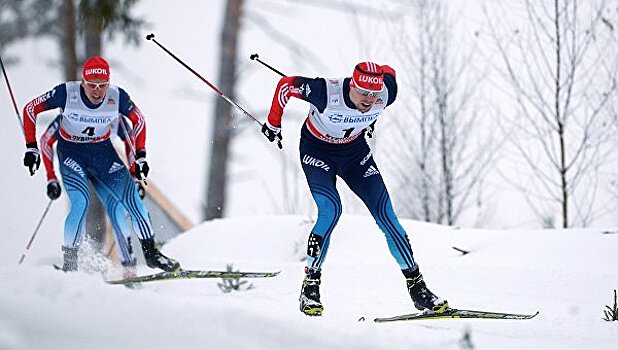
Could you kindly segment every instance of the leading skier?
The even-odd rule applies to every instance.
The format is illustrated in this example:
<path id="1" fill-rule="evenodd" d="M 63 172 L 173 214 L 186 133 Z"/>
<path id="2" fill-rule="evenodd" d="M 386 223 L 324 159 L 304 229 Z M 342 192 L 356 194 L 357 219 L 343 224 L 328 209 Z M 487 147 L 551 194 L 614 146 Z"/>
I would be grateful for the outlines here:
<path id="1" fill-rule="evenodd" d="M 428 309 L 434 312 L 443 312 L 448 309 L 447 301 L 437 296 L 428 289 L 415 259 L 406 233 L 396 217 L 386 188 L 369 146 L 364 136 L 372 137 L 375 123 L 386 107 L 394 103 L 397 93 L 396 73 L 391 67 L 370 62 L 361 62 L 355 66 L 352 77 L 340 78 L 310 78 L 298 76 L 283 77 L 278 83 L 267 119 L 261 130 L 270 142 L 281 141 L 281 122 L 284 109 L 291 97 L 298 98 L 310 103 L 310 109 L 301 131 L 300 146 L 300 161 L 310 190 L 318 209 L 318 217 L 308 239 L 307 250 L 307 264 L 300 294 L 300 310 L 307 315 L 321 315 L 323 311 L 319 289 L 323 264 L 327 254 L 332 233 L 342 212 L 341 202 L 336 186 L 336 177 L 339 176 L 364 203 L 385 235 L 390 252 L 399 265 L 406 280 L 408 291 L 416 308 L 420 310 Z"/>

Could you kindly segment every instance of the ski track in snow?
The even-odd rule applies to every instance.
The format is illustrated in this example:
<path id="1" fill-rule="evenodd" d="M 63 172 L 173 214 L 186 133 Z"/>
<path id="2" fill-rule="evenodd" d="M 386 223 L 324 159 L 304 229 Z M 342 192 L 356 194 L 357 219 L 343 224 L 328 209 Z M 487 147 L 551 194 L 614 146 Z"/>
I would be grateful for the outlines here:
<path id="1" fill-rule="evenodd" d="M 303 316 L 298 309 L 298 295 L 303 275 L 303 247 L 311 225 L 301 216 L 256 216 L 207 222 L 178 237 L 164 247 L 164 253 L 176 258 L 188 269 L 225 270 L 228 263 L 236 270 L 282 271 L 278 278 L 246 279 L 253 287 L 249 290 L 224 293 L 217 287 L 218 279 L 187 280 L 147 283 L 137 290 L 102 283 L 102 273 L 60 273 L 49 266 L 61 255 L 59 247 L 35 245 L 22 266 L 16 264 L 22 251 L 20 246 L 3 246 L 0 273 L 3 282 L 0 291 L 0 349 L 200 349 L 212 347 L 229 349 L 465 349 L 464 335 L 468 333 L 475 349 L 609 349 L 616 345 L 618 322 L 603 322 L 603 308 L 613 302 L 613 289 L 618 288 L 618 272 L 615 255 L 618 235 L 604 235 L 598 230 L 466 230 L 403 220 L 417 259 L 430 289 L 449 300 L 451 306 L 476 310 L 528 313 L 541 312 L 533 320 L 438 320 L 375 324 L 373 318 L 415 312 L 406 290 L 403 277 L 388 251 L 382 234 L 370 217 L 344 215 L 334 233 L 324 269 L 321 290 L 325 311 L 321 319 Z M 451 246 L 470 249 L 470 254 L 462 255 Z M 150 269 L 140 266 L 140 273 L 152 273 Z"/>

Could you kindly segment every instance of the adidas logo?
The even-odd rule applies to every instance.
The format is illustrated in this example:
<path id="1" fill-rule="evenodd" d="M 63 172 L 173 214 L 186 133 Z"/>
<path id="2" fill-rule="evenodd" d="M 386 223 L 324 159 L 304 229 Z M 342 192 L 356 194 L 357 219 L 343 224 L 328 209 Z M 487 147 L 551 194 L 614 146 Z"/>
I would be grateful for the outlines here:
<path id="1" fill-rule="evenodd" d="M 373 175 L 379 174 L 379 171 L 372 165 L 371 165 L 364 174 L 363 177 L 366 178 Z"/>
<path id="2" fill-rule="evenodd" d="M 122 169 L 123 167 L 124 169 L 124 165 L 116 162 L 114 162 L 110 168 L 108 172 L 108 174 L 110 174 Z"/>

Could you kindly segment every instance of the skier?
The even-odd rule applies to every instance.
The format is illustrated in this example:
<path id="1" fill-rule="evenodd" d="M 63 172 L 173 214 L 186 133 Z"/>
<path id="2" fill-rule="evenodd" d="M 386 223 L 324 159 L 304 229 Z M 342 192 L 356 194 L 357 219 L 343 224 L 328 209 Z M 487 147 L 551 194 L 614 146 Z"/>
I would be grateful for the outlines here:
<path id="1" fill-rule="evenodd" d="M 63 251 L 64 255 L 63 271 L 73 271 L 77 269 L 77 249 L 84 235 L 85 217 L 89 203 L 90 193 L 88 186 L 89 180 L 97 187 L 104 187 L 129 213 L 134 230 L 138 234 L 146 262 L 149 267 L 171 272 L 180 271 L 180 265 L 176 260 L 166 257 L 156 248 L 148 211 L 140 199 L 129 172 L 120 159 L 111 142 L 113 124 L 117 122 L 121 115 L 129 119 L 133 125 L 132 137 L 135 141 L 136 150 L 135 173 L 138 179 L 143 180 L 149 172 L 149 166 L 146 161 L 145 138 L 145 121 L 140 111 L 123 89 L 109 83 L 110 71 L 108 63 L 100 56 L 87 59 L 82 68 L 82 80 L 63 83 L 26 104 L 23 110 L 23 119 L 26 148 L 24 164 L 33 176 L 40 164 L 40 155 L 36 139 L 36 122 L 38 113 L 51 109 L 60 108 L 62 117 L 58 126 L 58 139 L 57 150 L 64 186 L 71 203 L 71 207 L 65 222 Z"/>
<path id="2" fill-rule="evenodd" d="M 136 260 L 131 243 L 131 235 L 132 231 L 128 227 L 126 219 L 126 210 L 110 193 L 105 186 L 94 186 L 97 194 L 104 205 L 113 228 L 114 236 L 118 251 L 120 252 L 120 260 L 123 267 L 123 275 L 124 279 L 136 277 Z M 61 188 L 54 169 L 54 150 L 53 146 L 56 142 L 58 138 L 58 128 L 63 115 L 58 115 L 48 127 L 41 137 L 40 141 L 42 157 L 45 168 L 47 179 L 47 196 L 52 200 L 58 199 L 61 194 Z M 131 144 L 132 139 L 125 135 L 124 129 L 118 128 L 117 123 L 113 123 L 113 135 L 117 134 L 124 142 L 126 154 L 132 169 L 134 168 L 134 158 L 132 155 L 132 150 L 135 146 Z M 145 192 L 140 182 L 136 179 L 133 171 L 130 172 L 137 187 L 140 199 L 143 199 Z"/>
<path id="3" fill-rule="evenodd" d="M 261 130 L 269 141 L 282 141 L 281 122 L 284 108 L 291 96 L 311 103 L 309 112 L 301 131 L 300 148 L 300 159 L 310 190 L 318 209 L 318 217 L 308 239 L 307 252 L 307 263 L 300 296 L 300 310 L 307 315 L 321 315 L 323 311 L 319 290 L 322 266 L 327 253 L 332 232 L 342 212 L 341 202 L 336 186 L 336 176 L 340 177 L 364 203 L 385 235 L 390 252 L 399 265 L 406 280 L 408 290 L 415 307 L 420 310 L 428 309 L 439 313 L 448 309 L 447 301 L 437 296 L 428 289 L 416 262 L 406 233 L 397 218 L 392 207 L 389 195 L 364 135 L 372 138 L 375 122 L 385 108 L 394 102 L 397 94 L 395 71 L 387 65 L 381 66 L 372 62 L 361 62 L 355 66 L 352 77 L 340 78 L 310 78 L 298 76 L 283 77 L 278 83 L 267 119 Z"/>

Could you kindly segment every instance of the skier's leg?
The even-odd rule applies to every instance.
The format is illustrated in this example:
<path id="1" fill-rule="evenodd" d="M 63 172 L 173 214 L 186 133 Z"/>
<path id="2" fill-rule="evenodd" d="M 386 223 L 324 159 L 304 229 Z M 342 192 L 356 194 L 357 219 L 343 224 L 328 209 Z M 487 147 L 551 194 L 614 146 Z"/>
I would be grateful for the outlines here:
<path id="1" fill-rule="evenodd" d="M 68 154 L 58 151 L 61 177 L 66 193 L 69 199 L 70 207 L 69 211 L 65 220 L 63 245 L 62 250 L 64 254 L 64 261 L 63 270 L 68 271 L 72 271 L 77 270 L 77 251 L 85 232 L 86 213 L 89 205 L 90 193 L 87 177 L 84 167 Z"/>
<path id="2" fill-rule="evenodd" d="M 371 213 L 379 227 L 384 232 L 390 252 L 399 264 L 406 279 L 407 288 L 416 308 L 420 310 L 428 309 L 437 312 L 444 312 L 449 306 L 447 301 L 435 295 L 428 289 L 420 272 L 417 264 L 413 257 L 412 250 L 406 233 L 395 214 L 386 188 L 377 166 L 370 153 L 362 152 L 359 158 L 349 164 L 342 172 L 342 177 L 348 185 L 363 201 Z M 362 157 L 365 153 L 368 156 Z"/>
<path id="3" fill-rule="evenodd" d="M 70 208 L 65 221 L 64 236 L 64 246 L 69 247 L 74 247 L 78 246 L 84 234 L 87 209 L 89 204 L 90 193 L 87 180 L 79 175 L 63 173 L 61 165 L 61 171 L 64 185 L 70 204 Z"/>
<path id="4" fill-rule="evenodd" d="M 321 268 L 328 250 L 331 235 L 341 215 L 342 210 L 340 197 L 336 189 L 336 164 L 328 159 L 318 150 L 312 149 L 311 144 L 301 141 L 300 154 L 302 167 L 306 177 L 310 190 L 318 209 L 318 216 L 315 224 L 309 236 L 307 247 L 307 265 L 299 299 L 301 313 L 312 316 L 320 316 L 323 311 L 323 306 L 320 300 L 319 286 L 321 282 Z"/>
<path id="5" fill-rule="evenodd" d="M 99 172 L 96 177 L 96 185 L 105 191 L 123 207 L 129 214 L 133 228 L 141 240 L 149 239 L 153 237 L 153 232 L 148 212 L 144 204 L 139 197 L 134 185 L 131 177 L 127 169 L 124 167 L 112 173 L 103 172 Z"/>
<path id="6" fill-rule="evenodd" d="M 301 151 L 301 163 L 312 195 L 318 210 L 317 220 L 309 236 L 307 247 L 307 255 L 308 267 L 315 271 L 319 271 L 327 254 L 331 235 L 341 215 L 342 211 L 341 201 L 338 193 L 336 189 L 336 175 L 334 166 L 322 160 L 324 166 L 318 167 L 311 164 L 316 164 L 315 160 L 320 160 L 319 155 L 312 155 Z"/>
<path id="7" fill-rule="evenodd" d="M 127 222 L 125 208 L 108 192 L 106 188 L 97 183 L 95 185 L 95 189 L 101 201 L 106 209 L 109 218 L 112 225 L 115 240 L 122 265 L 133 264 L 135 263 L 135 257 L 130 242 L 131 230 Z"/>
<path id="8" fill-rule="evenodd" d="M 385 235 L 388 247 L 392 255 L 403 270 L 417 267 L 409 241 L 407 234 L 401 225 L 393 209 L 389 195 L 377 166 L 371 156 L 362 166 L 358 161 L 352 162 L 342 173 L 342 178 L 350 188 L 365 204 L 374 218 L 377 224 Z"/>
<path id="9" fill-rule="evenodd" d="M 158 250 L 155 244 L 152 228 L 148 212 L 145 205 L 140 199 L 130 174 L 125 166 L 117 166 L 123 164 L 110 142 L 107 147 L 102 148 L 99 156 L 96 160 L 96 166 L 97 170 L 93 180 L 96 185 L 104 187 L 109 193 L 113 197 L 122 204 L 129 214 L 134 230 L 139 236 L 147 265 L 152 268 L 159 268 L 165 271 L 174 272 L 180 270 L 180 264 L 175 260 L 167 257 Z"/>

